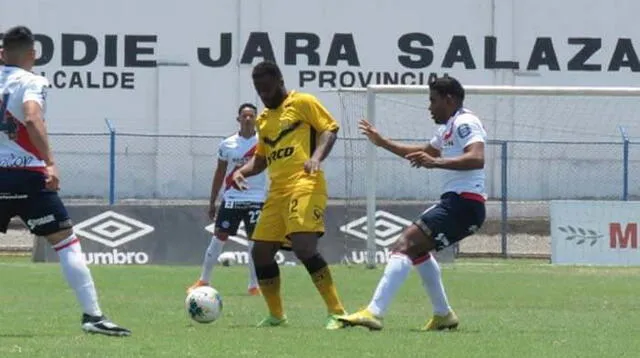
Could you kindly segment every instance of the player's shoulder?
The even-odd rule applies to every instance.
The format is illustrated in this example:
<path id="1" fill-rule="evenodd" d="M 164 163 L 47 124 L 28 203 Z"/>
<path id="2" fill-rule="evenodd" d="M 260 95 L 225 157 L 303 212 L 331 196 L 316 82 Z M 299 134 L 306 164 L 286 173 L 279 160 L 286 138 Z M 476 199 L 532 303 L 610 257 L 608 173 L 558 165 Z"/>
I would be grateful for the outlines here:
<path id="1" fill-rule="evenodd" d="M 20 74 L 20 77 L 19 81 L 25 86 L 31 87 L 42 88 L 48 87 L 50 83 L 46 77 L 28 71 L 22 70 Z"/>
<path id="2" fill-rule="evenodd" d="M 454 124 L 455 126 L 459 126 L 463 124 L 470 124 L 474 123 L 481 124 L 481 121 L 479 117 L 473 112 L 467 109 L 462 109 L 460 114 L 456 117 Z"/>
<path id="3" fill-rule="evenodd" d="M 258 125 L 264 121 L 268 116 L 270 111 L 269 109 L 265 107 L 257 116 L 256 118 L 256 122 Z"/>
<path id="4" fill-rule="evenodd" d="M 284 104 L 285 108 L 288 105 L 300 106 L 304 106 L 310 104 L 318 103 L 319 101 L 317 97 L 311 93 L 295 91 L 291 91 L 288 96 Z"/>
<path id="5" fill-rule="evenodd" d="M 227 136 L 221 141 L 220 145 L 223 146 L 228 146 L 232 145 L 236 143 L 238 139 L 238 133 L 233 133 L 235 134 Z"/>
<path id="6" fill-rule="evenodd" d="M 37 74 L 17 67 L 9 66 L 2 66 L 2 74 L 11 81 L 15 83 L 17 82 L 19 86 L 26 88 L 40 87 L 38 88 L 49 87 L 49 82 L 47 78 L 43 76 Z"/>

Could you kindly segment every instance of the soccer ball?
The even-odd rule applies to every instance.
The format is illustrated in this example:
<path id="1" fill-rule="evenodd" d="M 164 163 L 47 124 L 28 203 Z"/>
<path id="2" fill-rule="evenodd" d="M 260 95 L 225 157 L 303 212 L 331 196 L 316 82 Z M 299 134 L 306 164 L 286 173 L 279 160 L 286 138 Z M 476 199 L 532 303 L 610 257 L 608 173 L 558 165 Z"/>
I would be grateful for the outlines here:
<path id="1" fill-rule="evenodd" d="M 236 262 L 236 257 L 234 253 L 230 252 L 223 252 L 225 253 L 221 253 L 218 259 L 218 262 L 224 266 L 231 266 L 235 264 Z"/>
<path id="2" fill-rule="evenodd" d="M 210 323 L 216 321 L 221 316 L 223 305 L 221 297 L 218 291 L 212 287 L 206 286 L 201 286 L 191 291 L 187 296 L 185 302 L 186 311 L 193 320 L 199 323 Z"/>

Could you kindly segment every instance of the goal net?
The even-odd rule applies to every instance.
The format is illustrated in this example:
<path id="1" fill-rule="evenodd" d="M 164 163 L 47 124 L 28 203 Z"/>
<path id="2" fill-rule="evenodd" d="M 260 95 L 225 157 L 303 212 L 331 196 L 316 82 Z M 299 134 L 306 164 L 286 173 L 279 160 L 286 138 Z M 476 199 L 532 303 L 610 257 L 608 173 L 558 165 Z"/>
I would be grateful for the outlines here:
<path id="1" fill-rule="evenodd" d="M 497 236 L 496 247 L 504 249 L 506 234 L 507 201 L 543 201 L 555 199 L 619 199 L 623 189 L 624 155 L 623 133 L 627 131 L 631 138 L 640 135 L 640 88 L 467 86 L 465 106 L 479 116 L 486 128 L 489 138 L 486 148 L 485 168 L 487 173 L 488 214 L 485 233 Z M 399 86 L 378 85 L 367 87 L 336 90 L 340 100 L 341 144 L 336 145 L 336 163 L 326 169 L 332 183 L 343 181 L 343 185 L 331 186 L 331 196 L 344 201 L 346 224 L 340 229 L 344 233 L 346 259 L 372 267 L 384 261 L 389 246 L 406 226 L 439 198 L 443 183 L 442 170 L 412 169 L 407 161 L 370 144 L 357 128 L 358 119 L 368 118 L 385 137 L 411 144 L 425 144 L 437 130 L 428 110 L 428 86 Z"/>

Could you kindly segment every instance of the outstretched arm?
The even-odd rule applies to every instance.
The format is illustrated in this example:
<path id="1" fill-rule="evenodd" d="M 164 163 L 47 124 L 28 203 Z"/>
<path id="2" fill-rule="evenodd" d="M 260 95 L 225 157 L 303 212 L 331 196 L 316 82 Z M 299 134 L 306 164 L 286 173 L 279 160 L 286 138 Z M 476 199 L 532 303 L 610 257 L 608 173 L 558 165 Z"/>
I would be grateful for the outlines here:
<path id="1" fill-rule="evenodd" d="M 403 158 L 412 153 L 421 152 L 425 152 L 434 157 L 440 156 L 440 151 L 429 144 L 425 145 L 407 145 L 396 142 L 384 137 L 378 132 L 376 128 L 364 119 L 359 122 L 359 128 L 364 135 L 374 144 Z"/>

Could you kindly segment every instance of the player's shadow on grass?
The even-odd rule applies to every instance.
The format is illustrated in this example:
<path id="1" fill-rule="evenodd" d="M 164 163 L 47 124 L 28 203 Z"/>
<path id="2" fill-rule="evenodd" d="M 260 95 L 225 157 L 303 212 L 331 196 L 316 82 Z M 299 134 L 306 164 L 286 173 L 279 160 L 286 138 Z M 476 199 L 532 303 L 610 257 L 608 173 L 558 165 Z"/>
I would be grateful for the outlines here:
<path id="1" fill-rule="evenodd" d="M 446 329 L 447 330 L 435 331 L 423 331 L 417 328 L 413 328 L 408 331 L 415 333 L 426 334 L 476 334 L 481 333 L 481 330 L 476 329 L 472 330 L 468 329 L 460 329 L 460 328 L 452 330 Z"/>

